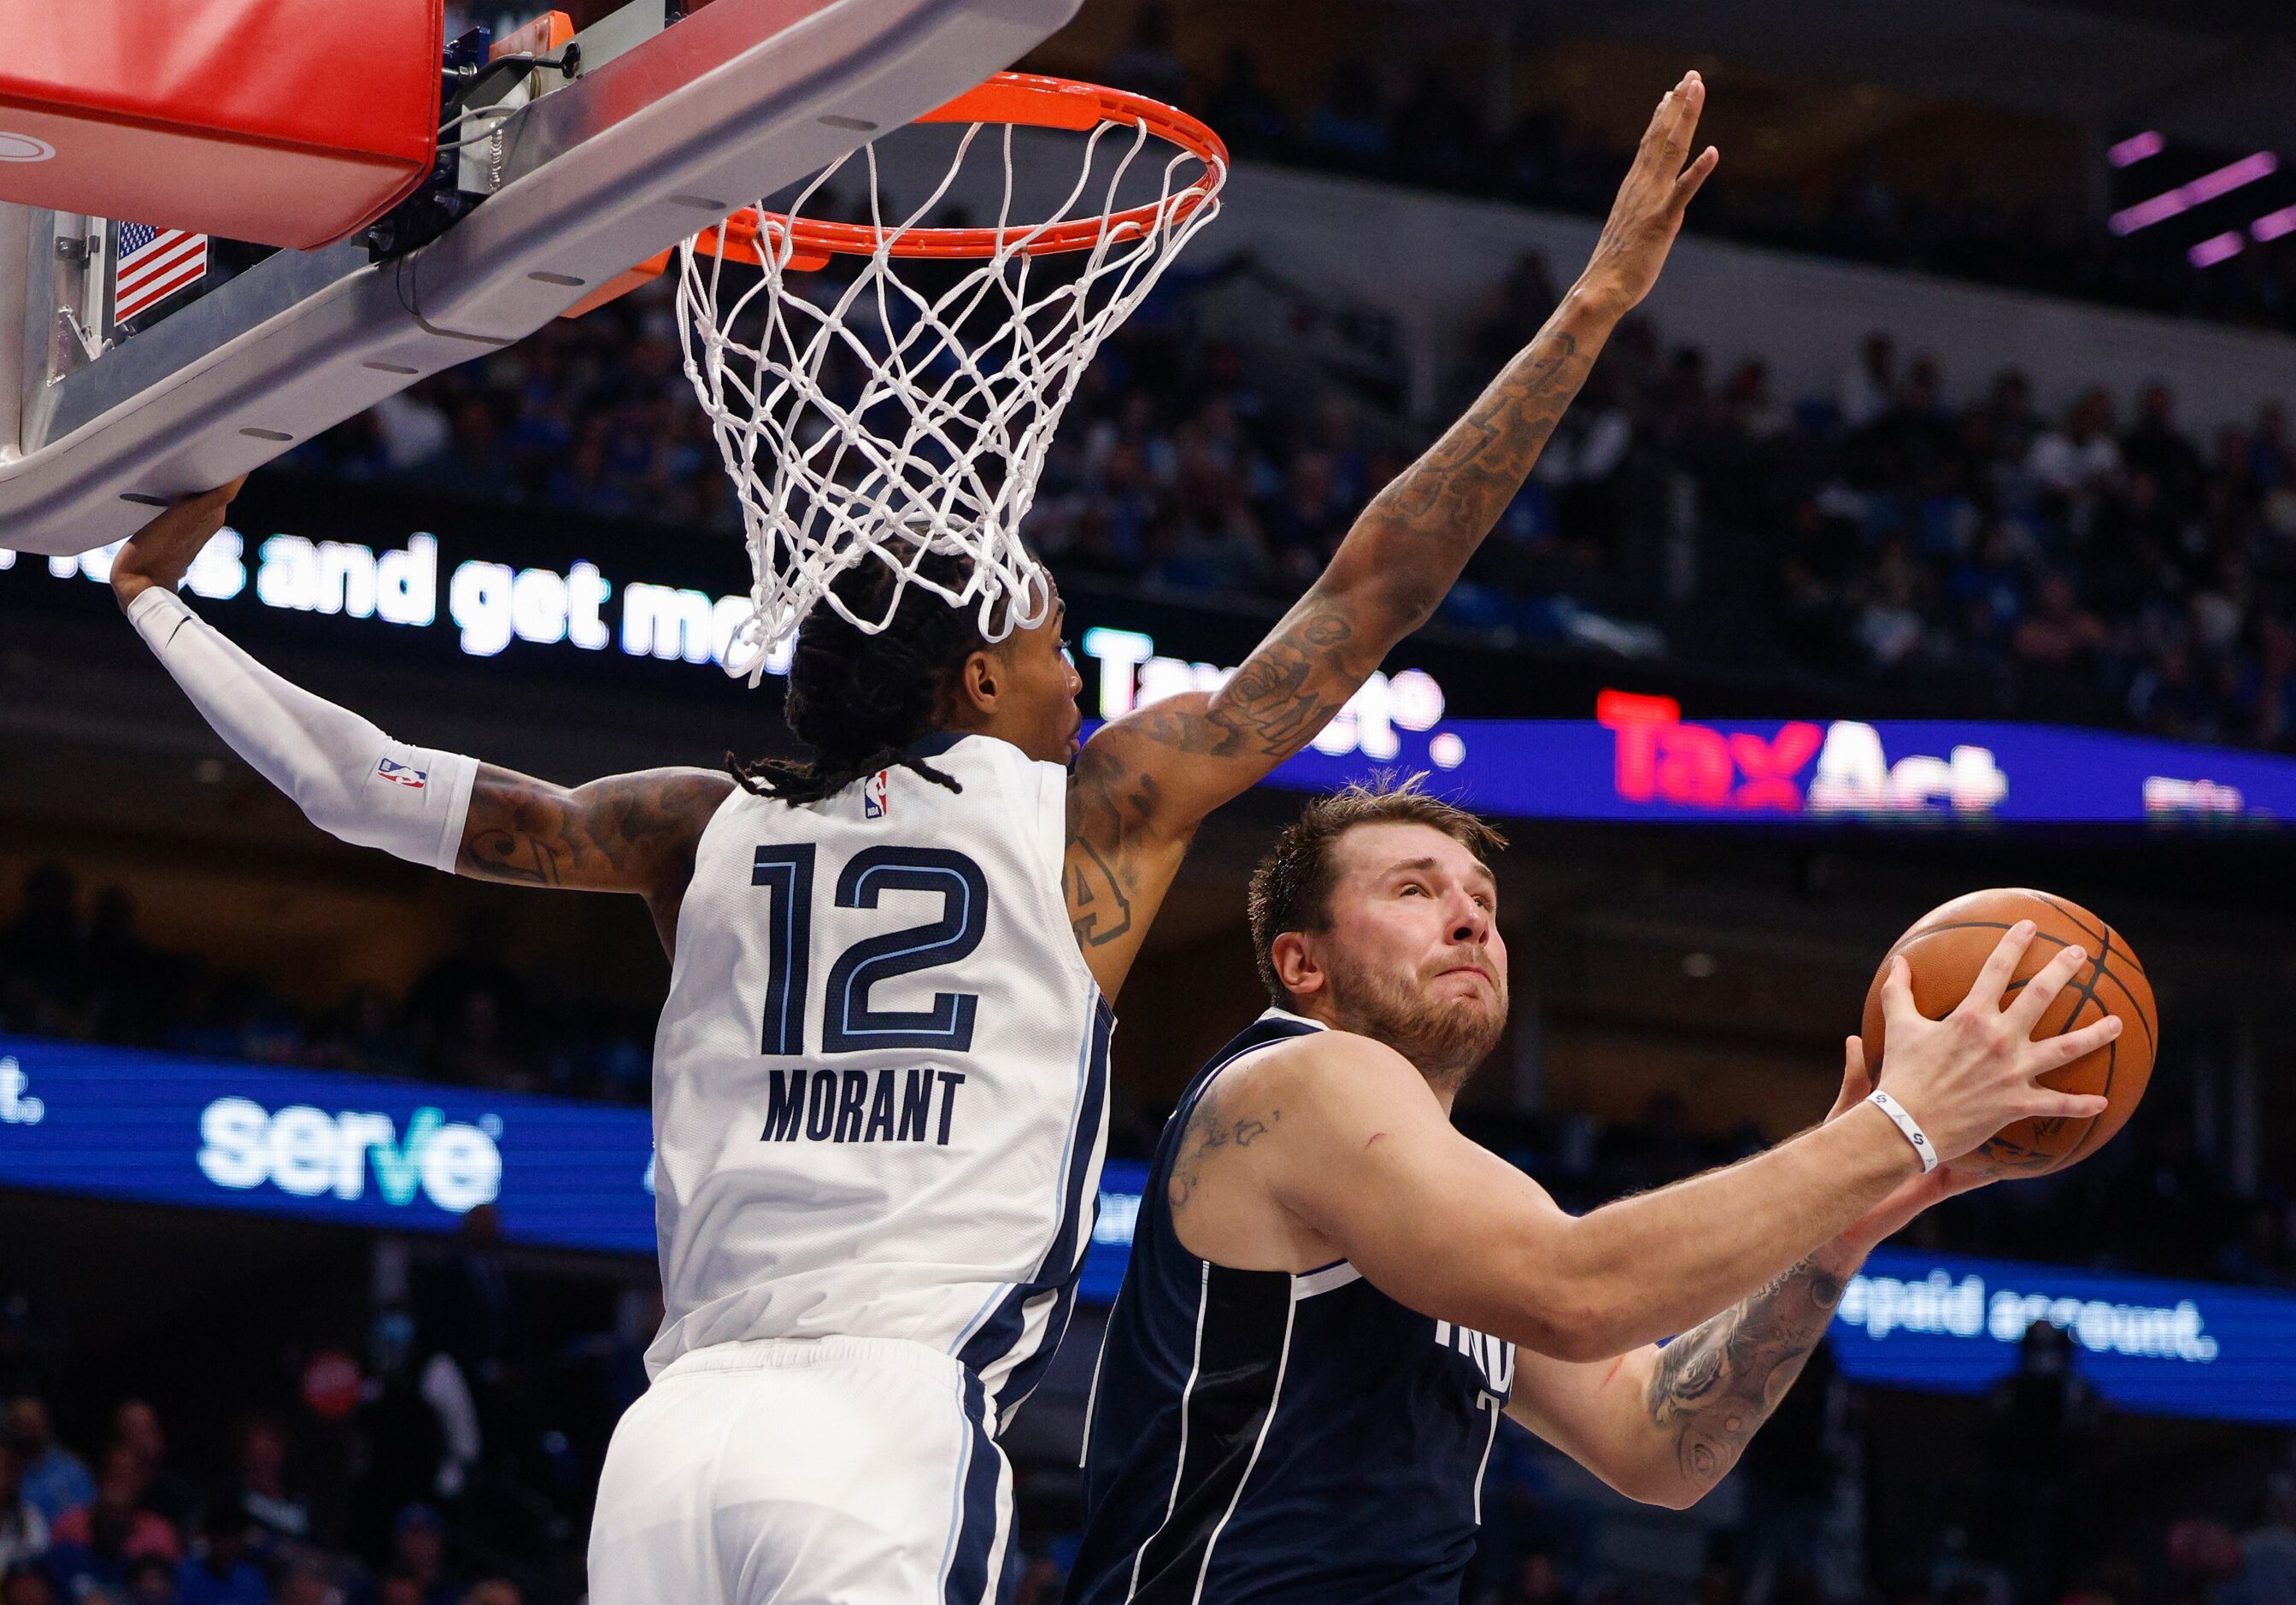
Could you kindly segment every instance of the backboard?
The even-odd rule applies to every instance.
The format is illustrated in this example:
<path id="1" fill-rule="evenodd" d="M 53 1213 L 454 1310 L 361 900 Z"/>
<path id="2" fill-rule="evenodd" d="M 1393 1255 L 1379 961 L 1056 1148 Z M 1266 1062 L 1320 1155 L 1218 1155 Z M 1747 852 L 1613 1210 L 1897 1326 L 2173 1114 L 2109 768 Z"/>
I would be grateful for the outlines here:
<path id="1" fill-rule="evenodd" d="M 89 551 L 125 538 L 174 497 L 229 481 L 426 375 L 518 341 L 625 270 L 760 194 L 793 181 L 979 84 L 1068 21 L 1081 0 L 719 0 L 677 18 L 665 0 L 635 0 L 578 35 L 578 72 L 504 76 L 496 93 L 510 110 L 462 132 L 459 187 L 485 198 L 426 245 L 380 259 L 365 243 L 271 253 L 183 309 L 133 333 L 106 330 L 100 309 L 118 241 L 105 220 L 0 202 L 0 547 L 49 556 Z"/>

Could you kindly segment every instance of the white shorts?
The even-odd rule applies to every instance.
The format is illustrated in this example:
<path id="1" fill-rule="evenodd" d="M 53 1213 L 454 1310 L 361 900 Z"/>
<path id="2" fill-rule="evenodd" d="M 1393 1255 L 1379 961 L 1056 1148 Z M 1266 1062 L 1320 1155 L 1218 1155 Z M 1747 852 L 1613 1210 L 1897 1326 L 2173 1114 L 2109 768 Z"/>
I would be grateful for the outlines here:
<path id="1" fill-rule="evenodd" d="M 691 1351 L 669 1364 L 618 1424 L 603 1470 L 589 1548 L 589 1605 L 994 1605 L 1009 1551 L 1012 1494 L 1009 1469 L 990 1432 L 979 1382 L 947 1354 L 898 1339 L 832 1338 L 724 1344 Z"/>

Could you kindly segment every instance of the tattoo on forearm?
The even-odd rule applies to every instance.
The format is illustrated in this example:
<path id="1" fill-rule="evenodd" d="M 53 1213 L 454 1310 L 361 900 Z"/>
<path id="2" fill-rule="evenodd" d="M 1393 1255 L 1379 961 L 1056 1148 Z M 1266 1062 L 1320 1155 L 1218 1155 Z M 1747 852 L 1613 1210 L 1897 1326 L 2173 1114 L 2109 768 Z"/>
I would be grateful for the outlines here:
<path id="1" fill-rule="evenodd" d="M 1430 613 L 1516 494 L 1591 369 L 1594 353 L 1582 353 L 1578 339 L 1568 330 L 1549 326 L 1501 374 L 1459 421 L 1419 460 L 1376 497 L 1357 529 L 1377 539 L 1377 563 L 1399 580 L 1415 617 L 1406 630 Z"/>
<path id="2" fill-rule="evenodd" d="M 731 786 L 726 778 L 702 771 L 661 770 L 614 778 L 571 791 L 505 770 L 488 768 L 474 787 L 457 868 L 470 877 L 520 885 L 599 890 L 652 891 L 667 870 L 682 866 L 687 870 L 701 829 Z"/>
<path id="3" fill-rule="evenodd" d="M 1201 1183 L 1205 1164 L 1228 1147 L 1246 1148 L 1267 1137 L 1283 1116 L 1280 1107 L 1239 1113 L 1226 1110 L 1217 1087 L 1200 1097 L 1184 1134 L 1168 1186 L 1168 1201 L 1176 1214 L 1188 1205 Z"/>
<path id="4" fill-rule="evenodd" d="M 1331 570 L 1202 710 L 1150 711 L 1138 723 L 1147 738 L 1183 753 L 1280 761 L 1300 751 L 1345 704 L 1394 645 L 1428 619 L 1516 493 L 1592 366 L 1574 333 L 1553 326 L 1543 332 L 1426 454 L 1376 496 L 1341 548 Z"/>
<path id="5" fill-rule="evenodd" d="M 1807 1259 L 1736 1306 L 1668 1345 L 1659 1354 L 1646 1393 L 1652 1424 L 1670 1436 L 1680 1475 L 1703 1490 L 1722 1479 L 1800 1373 L 1830 1322 L 1843 1289 L 1841 1279 Z"/>
<path id="6" fill-rule="evenodd" d="M 1136 712 L 1087 746 L 1071 778 L 1065 893 L 1077 940 L 1088 950 L 1141 937 L 1146 922 L 1133 909 L 1152 910 L 1162 885 L 1148 886 L 1136 844 L 1152 834 L 1186 831 L 1225 796 L 1237 795 L 1273 767 L 1300 751 L 1345 705 L 1397 643 L 1428 619 L 1512 499 L 1591 367 L 1599 334 L 1584 349 L 1560 313 L 1457 424 L 1365 508 L 1325 573 L 1232 677 L 1208 698 L 1186 696 Z M 1166 768 L 1168 776 L 1194 775 L 1176 808 L 1159 794 L 1153 771 L 1177 756 L 1214 762 Z"/>

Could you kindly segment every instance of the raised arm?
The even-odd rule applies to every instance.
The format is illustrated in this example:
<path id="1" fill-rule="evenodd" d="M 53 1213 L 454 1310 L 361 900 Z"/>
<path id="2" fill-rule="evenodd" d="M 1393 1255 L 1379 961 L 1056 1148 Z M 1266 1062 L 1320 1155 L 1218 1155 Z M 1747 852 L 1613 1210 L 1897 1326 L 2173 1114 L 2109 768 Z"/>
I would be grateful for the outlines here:
<path id="1" fill-rule="evenodd" d="M 127 617 L 209 722 L 238 753 L 295 802 L 315 825 L 338 838 L 439 869 L 510 884 L 636 893 L 646 898 L 668 949 L 701 829 L 734 785 L 726 775 L 693 770 L 655 770 L 569 789 L 454 754 L 398 743 L 368 720 L 293 685 L 253 659 L 195 614 L 175 591 L 200 549 L 219 529 L 236 483 L 162 512 L 115 556 L 111 585 Z"/>
<path id="2" fill-rule="evenodd" d="M 1349 700 L 1397 644 L 1426 621 L 1519 490 L 1617 323 L 1650 292 L 1679 228 L 1685 206 L 1719 160 L 1711 146 L 1685 168 L 1705 92 L 1693 71 L 1661 100 L 1586 269 L 1529 345 L 1421 458 L 1374 498 L 1316 583 L 1220 690 L 1163 700 L 1103 728 L 1078 758 L 1071 794 L 1067 888 L 1075 929 L 1106 991 L 1115 991 L 1198 823 L 1303 747 Z"/>

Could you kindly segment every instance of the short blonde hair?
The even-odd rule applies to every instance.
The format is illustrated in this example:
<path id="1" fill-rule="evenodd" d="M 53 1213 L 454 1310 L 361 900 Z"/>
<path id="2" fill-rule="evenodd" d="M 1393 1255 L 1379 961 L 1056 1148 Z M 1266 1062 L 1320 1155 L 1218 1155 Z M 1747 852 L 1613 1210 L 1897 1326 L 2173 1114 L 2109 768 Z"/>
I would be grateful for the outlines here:
<path id="1" fill-rule="evenodd" d="M 1420 824 L 1442 831 L 1486 864 L 1507 844 L 1504 835 L 1488 820 L 1425 791 L 1423 771 L 1398 780 L 1386 773 L 1314 799 L 1282 833 L 1252 873 L 1248 891 L 1248 915 L 1260 977 L 1275 1004 L 1286 1008 L 1295 1002 L 1276 975 L 1272 958 L 1273 942 L 1285 932 L 1320 932 L 1329 928 L 1334 874 L 1332 848 L 1346 832 L 1359 826 L 1385 823 Z"/>

